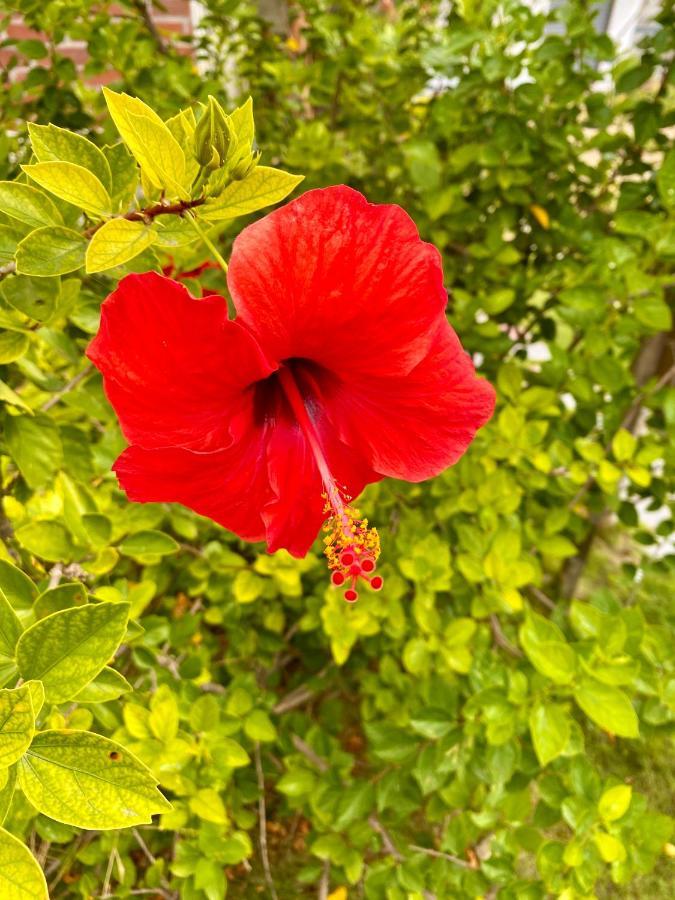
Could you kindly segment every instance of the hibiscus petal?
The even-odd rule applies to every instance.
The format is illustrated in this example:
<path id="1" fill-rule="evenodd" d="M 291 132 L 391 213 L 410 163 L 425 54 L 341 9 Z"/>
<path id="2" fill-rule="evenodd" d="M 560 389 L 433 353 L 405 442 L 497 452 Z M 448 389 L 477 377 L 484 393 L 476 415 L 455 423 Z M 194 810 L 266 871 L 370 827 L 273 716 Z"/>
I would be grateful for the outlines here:
<path id="1" fill-rule="evenodd" d="M 288 401 L 278 390 L 268 409 L 270 426 L 267 430 L 266 443 L 267 466 L 271 495 L 263 511 L 269 552 L 283 547 L 296 557 L 303 557 L 310 548 L 327 517 L 325 493 L 326 488 L 319 470 L 316 451 L 288 405 Z M 379 480 L 381 476 L 372 470 L 360 453 L 344 444 L 322 410 L 313 404 L 311 415 L 312 425 L 328 472 L 345 496 L 356 497 L 368 483 Z M 308 374 L 295 372 L 301 384 L 308 381 Z"/>
<path id="2" fill-rule="evenodd" d="M 241 321 L 248 326 L 271 359 L 282 360 L 297 358 L 312 360 L 339 374 L 344 369 L 364 375 L 406 374 L 426 355 L 438 318 L 447 303 L 439 253 L 433 246 L 421 241 L 412 219 L 398 206 L 369 204 L 361 194 L 343 185 L 309 192 L 243 230 L 234 243 L 228 275 L 228 285 Z"/>
<path id="3" fill-rule="evenodd" d="M 123 432 L 130 442 L 148 448 L 176 446 L 205 451 L 228 446 L 238 434 L 236 422 L 251 401 L 244 391 L 247 385 L 268 375 L 274 368 L 267 362 L 251 334 L 241 324 L 227 320 L 227 304 L 221 296 L 213 295 L 200 299 L 192 297 L 185 287 L 170 279 L 151 273 L 127 276 L 103 304 L 100 329 L 88 348 L 87 355 L 103 374 L 105 391 L 118 416 Z"/>
<path id="4" fill-rule="evenodd" d="M 344 441 L 360 450 L 375 471 L 387 476 L 418 482 L 436 475 L 457 461 L 469 446 L 477 430 L 489 420 L 495 405 L 495 391 L 487 381 L 477 377 L 470 357 L 463 349 L 452 327 L 443 318 L 435 332 L 434 342 L 426 357 L 405 377 L 364 378 L 354 375 L 348 380 L 336 378 L 327 373 L 318 381 L 322 402 Z"/>
<path id="5" fill-rule="evenodd" d="M 113 466 L 121 486 L 131 500 L 139 502 L 170 502 L 180 503 L 196 512 L 213 520 L 246 540 L 257 541 L 265 538 L 265 526 L 260 512 L 271 495 L 261 440 L 253 440 L 228 449 L 209 453 L 197 453 L 180 448 L 146 449 L 136 446 L 129 447 L 122 453 Z"/>

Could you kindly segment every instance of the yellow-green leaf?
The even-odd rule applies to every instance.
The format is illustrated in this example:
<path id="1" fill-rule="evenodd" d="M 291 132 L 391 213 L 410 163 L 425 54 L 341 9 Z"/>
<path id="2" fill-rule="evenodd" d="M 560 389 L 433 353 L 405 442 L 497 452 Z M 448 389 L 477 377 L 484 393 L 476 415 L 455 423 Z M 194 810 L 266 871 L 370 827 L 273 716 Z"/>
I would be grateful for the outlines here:
<path id="1" fill-rule="evenodd" d="M 539 705 L 532 710 L 529 719 L 530 730 L 535 751 L 541 765 L 545 766 L 563 752 L 569 741 L 571 730 L 570 717 L 561 705 L 550 703 L 545 703 Z"/>
<path id="2" fill-rule="evenodd" d="M 39 162 L 46 162 L 57 161 L 74 163 L 91 171 L 101 182 L 108 192 L 112 189 L 111 169 L 103 152 L 92 142 L 83 136 L 52 124 L 46 126 L 29 123 L 28 128 L 33 151 Z"/>
<path id="3" fill-rule="evenodd" d="M 14 361 L 24 355 L 29 345 L 29 338 L 27 334 L 21 332 L 11 331 L 6 331 L 0 334 L 0 366 Z"/>
<path id="4" fill-rule="evenodd" d="M 630 805 L 632 794 L 632 788 L 628 785 L 621 784 L 608 789 L 603 793 L 598 804 L 598 810 L 602 818 L 606 821 L 610 822 L 620 819 L 627 811 Z"/>
<path id="5" fill-rule="evenodd" d="M 16 271 L 28 275 L 44 277 L 65 274 L 79 269 L 84 263 L 86 247 L 86 240 L 79 232 L 60 226 L 47 226 L 33 231 L 18 244 L 16 255 Z"/>
<path id="6" fill-rule="evenodd" d="M 603 860 L 608 863 L 626 860 L 626 851 L 622 842 L 616 836 L 600 832 L 594 835 L 594 841 Z"/>
<path id="7" fill-rule="evenodd" d="M 103 215 L 111 212 L 112 202 L 107 190 L 98 178 L 86 168 L 71 162 L 43 162 L 35 164 L 22 166 L 23 171 L 32 179 L 56 196 L 94 215 Z"/>
<path id="8" fill-rule="evenodd" d="M 199 210 L 199 217 L 212 221 L 229 219 L 244 215 L 281 201 L 302 181 L 303 177 L 265 166 L 257 166 L 245 179 L 231 183 L 212 203 L 208 203 Z"/>
<path id="9" fill-rule="evenodd" d="M 126 220 L 120 217 L 107 222 L 94 233 L 86 252 L 86 272 L 91 273 L 103 271 L 124 264 L 137 256 L 153 243 L 156 238 L 156 232 L 142 222 Z"/>
<path id="10" fill-rule="evenodd" d="M 129 603 L 99 603 L 62 610 L 38 621 L 24 632 L 17 645 L 16 660 L 21 676 L 26 679 L 36 679 L 43 683 L 47 701 L 58 703 L 71 699 L 101 672 L 115 652 L 126 632 L 129 609 Z"/>
<path id="11" fill-rule="evenodd" d="M 126 749 L 107 738 L 84 731 L 52 731 L 38 733 L 20 765 L 19 784 L 31 803 L 42 813 L 57 821 L 85 829 L 108 830 L 150 823 L 153 814 L 167 811 L 172 808 L 156 787 L 157 782 L 150 771 Z"/>
<path id="12" fill-rule="evenodd" d="M 32 414 L 32 410 L 20 396 L 3 381 L 0 379 L 0 402 L 4 402 L 22 409 Z"/>
<path id="13" fill-rule="evenodd" d="M 4 829 L 0 829 L 0 895 L 3 900 L 49 900 L 47 885 L 43 872 L 37 861 L 28 848 L 19 840 Z"/>
<path id="14" fill-rule="evenodd" d="M 110 114 L 122 138 L 148 178 L 156 188 L 165 189 L 173 195 L 187 198 L 185 156 L 180 145 L 167 126 L 152 109 L 140 100 L 123 93 L 116 93 L 104 87 L 103 91 Z"/>
<path id="15" fill-rule="evenodd" d="M 618 688 L 589 679 L 584 679 L 576 688 L 574 694 L 575 700 L 584 712 L 597 724 L 608 733 L 629 738 L 635 738 L 639 736 L 639 727 L 637 715 L 628 697 Z"/>
<path id="16" fill-rule="evenodd" d="M 27 685 L 23 685 L 15 690 L 6 689 L 0 690 L 0 766 L 6 768 L 12 765 L 22 757 L 28 748 L 33 738 L 35 726 L 35 717 L 31 697 L 31 690 Z"/>
<path id="17" fill-rule="evenodd" d="M 21 623 L 12 606 L 4 592 L 0 588 L 0 654 L 8 657 L 13 658 L 16 645 L 23 630 Z"/>
<path id="18" fill-rule="evenodd" d="M 5 215 L 36 228 L 46 225 L 61 224 L 63 220 L 59 211 L 51 199 L 37 189 L 31 186 L 15 182 L 1 181 L 0 186 L 0 209 Z"/>
<path id="19" fill-rule="evenodd" d="M 637 443 L 636 438 L 626 428 L 620 428 L 614 436 L 611 443 L 613 455 L 616 460 L 620 462 L 624 462 L 629 460 L 633 457 Z"/>

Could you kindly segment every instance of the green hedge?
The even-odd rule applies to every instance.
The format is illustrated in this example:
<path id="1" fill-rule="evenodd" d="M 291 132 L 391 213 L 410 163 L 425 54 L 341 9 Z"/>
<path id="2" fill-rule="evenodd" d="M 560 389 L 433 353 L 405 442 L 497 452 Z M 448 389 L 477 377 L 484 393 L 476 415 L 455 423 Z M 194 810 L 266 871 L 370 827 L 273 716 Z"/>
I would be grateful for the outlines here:
<path id="1" fill-rule="evenodd" d="M 671 822 L 665 813 L 675 777 L 669 758 L 674 712 L 671 521 L 675 388 L 671 306 L 675 287 L 674 16 L 668 5 L 641 46 L 617 63 L 611 40 L 595 31 L 593 10 L 574 0 L 543 16 L 518 1 L 445 3 L 304 0 L 280 34 L 247 1 L 211 0 L 194 46 L 199 65 L 149 24 L 147 4 L 123 1 L 121 18 L 104 2 L 18 0 L 27 22 L 54 39 L 48 43 L 6 40 L 6 48 L 35 62 L 26 77 L 4 85 L 0 204 L 0 395 L 3 402 L 0 633 L 0 721 L 0 783 L 0 896 L 43 898 L 42 866 L 53 898 L 149 896 L 193 900 L 264 896 L 402 900 L 621 896 L 668 897 Z M 285 172 L 306 175 L 299 189 L 346 182 L 378 202 L 399 202 L 443 255 L 451 322 L 498 391 L 497 413 L 456 467 L 421 486 L 386 481 L 368 489 L 359 508 L 380 526 L 386 588 L 349 606 L 328 586 L 319 548 L 302 561 L 253 546 L 179 507 L 128 503 L 109 469 L 124 443 L 98 377 L 83 357 L 103 299 L 125 271 L 167 267 L 189 272 L 211 254 L 183 224 L 133 258 L 102 257 L 96 195 L 66 198 L 74 171 L 59 169 L 60 182 L 29 180 L 19 167 L 57 156 L 95 171 L 101 157 L 90 145 L 25 123 L 75 130 L 102 149 L 119 140 L 101 92 L 87 79 L 113 66 L 122 74 L 112 87 L 142 99 L 167 120 L 214 94 L 242 127 L 252 95 L 261 161 L 241 182 L 255 196 L 255 178 L 277 179 L 280 200 L 296 184 Z M 124 757 L 155 824 L 117 831 L 120 807 L 100 799 L 110 832 L 96 813 L 72 812 L 73 791 L 88 796 Z M 105 151 L 120 203 L 130 203 L 138 176 L 134 161 L 119 148 Z M 224 256 L 250 215 L 201 223 Z M 55 46 L 64 36 L 87 41 L 91 61 L 81 75 Z M 223 290 L 221 273 L 209 269 L 189 286 Z M 88 651 L 72 661 L 80 633 Z M 154 780 L 173 805 L 165 809 Z"/>

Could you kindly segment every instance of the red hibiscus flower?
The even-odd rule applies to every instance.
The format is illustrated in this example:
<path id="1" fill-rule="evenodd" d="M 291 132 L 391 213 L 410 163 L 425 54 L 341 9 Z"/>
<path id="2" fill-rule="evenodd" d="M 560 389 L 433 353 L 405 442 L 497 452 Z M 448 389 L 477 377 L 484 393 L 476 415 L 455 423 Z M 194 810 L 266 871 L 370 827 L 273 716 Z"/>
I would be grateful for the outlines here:
<path id="1" fill-rule="evenodd" d="M 377 532 L 348 504 L 366 485 L 387 476 L 415 482 L 430 478 L 457 461 L 494 410 L 494 390 L 479 377 L 445 316 L 446 300 L 439 251 L 420 239 L 414 223 L 399 206 L 370 204 L 355 190 L 340 186 L 310 192 L 243 230 L 234 243 L 227 281 L 238 316 L 230 321 L 225 300 L 217 294 L 195 299 L 177 282 L 153 273 L 127 276 L 103 304 L 100 329 L 87 354 L 103 374 L 105 390 L 130 445 L 114 464 L 120 484 L 131 500 L 180 502 L 250 541 L 265 540 L 270 552 L 282 547 L 298 558 L 305 555 L 325 521 L 325 546 L 334 585 L 345 585 L 345 598 L 355 601 L 358 578 L 379 590 L 383 579 L 374 573 L 380 546 Z"/>

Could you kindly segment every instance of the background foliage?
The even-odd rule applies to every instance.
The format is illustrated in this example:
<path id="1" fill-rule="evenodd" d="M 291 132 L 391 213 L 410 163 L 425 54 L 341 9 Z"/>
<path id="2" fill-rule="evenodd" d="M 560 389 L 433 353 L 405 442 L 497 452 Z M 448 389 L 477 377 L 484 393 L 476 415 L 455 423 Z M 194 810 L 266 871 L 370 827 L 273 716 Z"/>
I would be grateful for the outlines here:
<path id="1" fill-rule="evenodd" d="M 249 1 L 211 0 L 194 60 L 148 25 L 147 5 L 125 1 L 116 19 L 105 2 L 18 0 L 26 21 L 49 35 L 50 42 L 4 42 L 35 62 L 25 79 L 12 81 L 13 62 L 4 67 L 2 178 L 29 183 L 18 166 L 32 162 L 26 121 L 75 129 L 101 147 L 118 140 L 100 92 L 86 79 L 116 66 L 115 87 L 145 100 L 165 119 L 215 94 L 229 111 L 252 94 L 262 164 L 307 175 L 300 189 L 345 181 L 377 201 L 398 201 L 443 253 L 451 321 L 499 392 L 497 413 L 458 466 L 424 486 L 389 482 L 369 488 L 361 506 L 381 531 L 386 589 L 349 606 L 329 588 L 319 552 L 297 562 L 282 553 L 272 557 L 178 507 L 128 504 L 109 470 L 124 442 L 83 349 L 97 328 L 98 306 L 125 268 L 86 273 L 81 266 L 59 278 L 15 274 L 15 247 L 36 224 L 0 212 L 2 461 L 1 666 L 8 689 L 21 678 L 38 680 L 36 625 L 14 647 L 21 630 L 64 608 L 131 620 L 112 667 L 74 698 L 52 678 L 44 708 L 27 689 L 1 694 L 1 701 L 34 710 L 40 731 L 94 731 L 149 765 L 172 804 L 153 824 L 120 831 L 81 831 L 55 801 L 43 806 L 25 776 L 11 800 L 12 767 L 0 792 L 5 829 L 25 842 L 44 868 L 53 898 L 149 896 L 217 900 L 226 896 L 417 898 L 668 897 L 673 765 L 668 762 L 674 715 L 671 472 L 675 402 L 672 318 L 675 200 L 673 13 L 667 3 L 652 36 L 618 63 L 610 40 L 594 31 L 592 8 L 575 0 L 544 16 L 518 2 L 449 4 L 303 0 L 276 31 Z M 210 255 L 202 245 L 153 247 L 128 265 L 189 271 Z M 91 60 L 82 76 L 56 48 L 65 35 L 87 42 Z M 212 233 L 223 253 L 246 219 L 220 222 Z M 83 230 L 79 208 L 49 195 L 70 228 Z M 32 865 L 6 836 L 0 857 Z M 224 291 L 222 275 L 208 269 L 199 282 Z M 1 764 L 25 752 L 0 740 Z"/>

